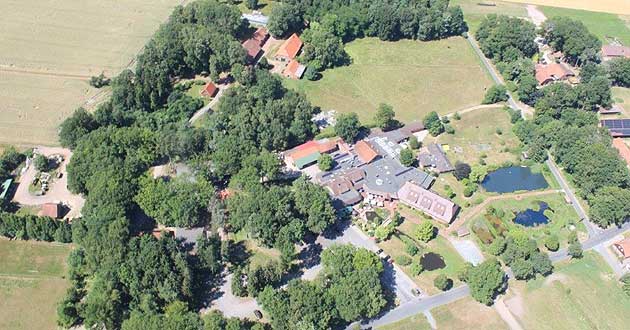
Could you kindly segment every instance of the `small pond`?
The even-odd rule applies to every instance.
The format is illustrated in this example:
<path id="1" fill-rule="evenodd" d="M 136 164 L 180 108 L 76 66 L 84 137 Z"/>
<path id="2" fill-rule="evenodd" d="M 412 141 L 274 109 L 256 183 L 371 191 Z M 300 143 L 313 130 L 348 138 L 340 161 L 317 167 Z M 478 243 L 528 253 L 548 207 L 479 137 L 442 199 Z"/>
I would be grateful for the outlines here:
<path id="1" fill-rule="evenodd" d="M 517 213 L 514 222 L 518 224 L 522 225 L 526 227 L 535 227 L 541 225 L 547 224 L 549 222 L 549 218 L 544 214 L 545 210 L 551 210 L 547 203 L 541 201 L 537 204 L 539 204 L 539 210 L 528 209 L 524 211 Z"/>
<path id="2" fill-rule="evenodd" d="M 446 267 L 446 265 L 443 258 L 440 254 L 437 254 L 432 252 L 428 252 L 423 255 L 421 259 L 421 263 L 423 267 L 423 269 L 427 271 L 431 271 L 444 268 Z"/>
<path id="3" fill-rule="evenodd" d="M 513 166 L 511 167 L 504 167 L 490 173 L 485 177 L 481 184 L 484 189 L 489 192 L 505 193 L 509 193 L 522 190 L 529 190 L 527 191 L 542 189 L 548 187 L 548 184 L 544 177 L 541 173 L 533 173 L 529 167 Z"/>

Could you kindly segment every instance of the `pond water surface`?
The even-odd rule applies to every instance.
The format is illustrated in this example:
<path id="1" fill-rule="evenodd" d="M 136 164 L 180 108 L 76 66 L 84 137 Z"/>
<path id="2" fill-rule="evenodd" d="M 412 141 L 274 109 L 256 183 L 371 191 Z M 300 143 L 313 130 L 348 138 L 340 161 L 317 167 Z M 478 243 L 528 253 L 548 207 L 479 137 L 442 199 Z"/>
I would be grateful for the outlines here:
<path id="1" fill-rule="evenodd" d="M 484 189 L 489 192 L 505 193 L 509 193 L 522 190 L 529 190 L 527 191 L 542 189 L 548 187 L 548 184 L 544 177 L 541 173 L 533 173 L 529 167 L 513 166 L 511 167 L 505 167 L 489 173 L 484 179 L 481 184 Z"/>
<path id="2" fill-rule="evenodd" d="M 440 254 L 437 254 L 432 252 L 428 252 L 423 255 L 421 259 L 421 263 L 423 267 L 424 270 L 429 271 L 445 268 L 447 266 L 446 265 L 443 258 Z"/>
<path id="3" fill-rule="evenodd" d="M 539 204 L 539 210 L 537 211 L 530 209 L 517 213 L 514 222 L 518 224 L 522 225 L 526 227 L 533 227 L 549 223 L 549 218 L 544 214 L 545 210 L 550 209 L 547 203 L 541 201 L 537 204 Z"/>

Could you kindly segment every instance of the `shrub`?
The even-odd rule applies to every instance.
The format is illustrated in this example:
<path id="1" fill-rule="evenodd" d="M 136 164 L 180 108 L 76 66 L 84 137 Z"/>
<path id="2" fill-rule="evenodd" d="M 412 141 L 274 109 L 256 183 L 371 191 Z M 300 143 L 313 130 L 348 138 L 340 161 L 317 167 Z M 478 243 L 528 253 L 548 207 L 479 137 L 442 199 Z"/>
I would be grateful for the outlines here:
<path id="1" fill-rule="evenodd" d="M 435 287 L 442 291 L 445 291 L 450 289 L 452 285 L 452 280 L 450 279 L 445 275 L 444 274 L 440 274 L 434 279 L 434 283 Z"/>
<path id="2" fill-rule="evenodd" d="M 410 167 L 414 164 L 415 160 L 415 158 L 412 150 L 408 148 L 404 148 L 400 153 L 400 160 L 401 164 L 405 166 Z"/>
<path id="3" fill-rule="evenodd" d="M 461 162 L 457 161 L 455 165 L 455 169 L 453 173 L 453 174 L 458 181 L 462 181 L 463 179 L 468 178 L 471 172 L 471 168 L 468 164 Z"/>
<path id="4" fill-rule="evenodd" d="M 48 170 L 48 165 L 49 161 L 47 157 L 41 154 L 37 154 L 34 159 L 34 165 L 37 171 L 44 172 Z"/>
<path id="5" fill-rule="evenodd" d="M 630 296 L 630 273 L 627 273 L 620 278 L 620 280 L 622 284 L 622 290 L 626 295 Z"/>
<path id="6" fill-rule="evenodd" d="M 395 258 L 395 262 L 400 265 L 403 266 L 407 266 L 411 264 L 412 260 L 409 256 L 405 255 L 400 255 Z"/>
<path id="7" fill-rule="evenodd" d="M 409 147 L 414 150 L 416 150 L 420 148 L 421 147 L 421 143 L 415 135 L 412 135 L 409 139 Z"/>
<path id="8" fill-rule="evenodd" d="M 430 221 L 423 221 L 418 225 L 416 226 L 414 230 L 414 234 L 415 238 L 424 242 L 428 242 L 435 237 L 435 229 L 436 229 Z"/>
<path id="9" fill-rule="evenodd" d="M 457 112 L 455 112 L 453 116 L 453 119 L 456 120 L 461 120 L 461 115 Z"/>
<path id="10" fill-rule="evenodd" d="M 505 86 L 503 85 L 495 85 L 491 87 L 490 87 L 486 93 L 486 94 L 482 102 L 484 104 L 492 104 L 508 100 L 507 90 Z"/>
<path id="11" fill-rule="evenodd" d="M 551 235 L 546 237 L 544 244 L 547 249 L 551 251 L 557 251 L 559 248 L 559 240 L 557 236 L 555 235 Z"/>
<path id="12" fill-rule="evenodd" d="M 414 243 L 410 242 L 405 242 L 405 249 L 406 253 L 410 255 L 410 256 L 414 256 L 418 254 L 419 250 L 417 246 Z"/>
<path id="13" fill-rule="evenodd" d="M 451 135 L 455 134 L 455 130 L 451 125 L 447 124 L 445 126 L 444 124 L 444 129 L 446 133 Z"/>
<path id="14" fill-rule="evenodd" d="M 334 161 L 331 155 L 325 153 L 321 155 L 320 156 L 318 160 L 318 166 L 320 170 L 324 171 L 328 171 L 332 169 L 334 164 Z"/>
<path id="15" fill-rule="evenodd" d="M 424 270 L 424 269 L 421 263 L 420 259 L 415 259 L 417 260 L 414 260 L 410 267 L 411 275 L 414 276 L 419 276 Z"/>

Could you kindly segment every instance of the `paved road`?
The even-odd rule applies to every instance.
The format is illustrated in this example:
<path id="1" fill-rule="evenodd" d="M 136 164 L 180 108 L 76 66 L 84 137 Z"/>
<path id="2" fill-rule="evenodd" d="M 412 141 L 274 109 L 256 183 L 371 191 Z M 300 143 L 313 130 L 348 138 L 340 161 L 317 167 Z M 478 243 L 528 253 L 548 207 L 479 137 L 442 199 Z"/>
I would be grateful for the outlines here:
<path id="1" fill-rule="evenodd" d="M 444 305 L 463 298 L 469 295 L 469 289 L 467 285 L 463 285 L 446 292 L 431 296 L 427 298 L 416 298 L 411 301 L 401 305 L 385 314 L 377 319 L 361 323 L 361 328 L 364 329 L 380 326 L 401 320 L 414 315 L 428 311 L 438 306 Z M 354 323 L 346 328 L 348 330 L 353 328 L 351 327 L 358 323 Z"/>
<path id="2" fill-rule="evenodd" d="M 614 238 L 615 236 L 623 234 L 626 231 L 630 230 L 630 223 L 626 223 L 619 227 L 615 227 L 603 230 L 588 239 L 582 243 L 583 250 L 588 250 L 593 249 L 598 246 Z M 568 251 L 565 249 L 552 253 L 549 255 L 552 262 L 558 262 L 569 258 Z"/>

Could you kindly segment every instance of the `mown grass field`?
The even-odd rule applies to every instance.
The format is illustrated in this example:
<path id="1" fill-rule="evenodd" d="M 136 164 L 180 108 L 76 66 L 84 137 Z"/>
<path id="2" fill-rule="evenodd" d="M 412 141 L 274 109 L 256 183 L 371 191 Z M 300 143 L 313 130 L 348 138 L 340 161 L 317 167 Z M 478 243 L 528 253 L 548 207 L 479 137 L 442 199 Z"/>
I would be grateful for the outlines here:
<path id="1" fill-rule="evenodd" d="M 469 27 L 469 31 L 474 33 L 485 16 L 489 14 L 500 14 L 518 17 L 527 18 L 528 14 L 524 5 L 500 1 L 485 2 L 477 0 L 451 0 L 450 5 L 459 5 L 464 13 L 465 19 Z M 495 5 L 485 5 L 480 5 L 480 3 L 490 3 Z"/>
<path id="2" fill-rule="evenodd" d="M 56 308 L 57 304 L 64 294 L 69 284 L 64 278 L 66 271 L 66 259 L 71 249 L 69 245 L 60 245 L 48 243 L 0 240 L 0 329 L 25 329 L 56 329 Z"/>
<path id="3" fill-rule="evenodd" d="M 630 88 L 614 87 L 612 89 L 613 98 L 614 102 L 618 103 L 624 108 L 624 112 L 620 115 L 626 118 L 630 118 Z"/>
<path id="4" fill-rule="evenodd" d="M 435 320 L 438 329 L 459 330 L 471 329 L 482 330 L 494 330 L 509 329 L 494 309 L 481 304 L 475 301 L 471 297 L 467 297 L 445 305 L 436 308 L 430 311 Z M 384 326 L 378 327 L 377 330 L 428 330 L 432 328 L 423 314 L 418 314 L 401 321 Z"/>
<path id="5" fill-rule="evenodd" d="M 518 319 L 525 329 L 569 329 L 573 330 L 584 329 L 626 329 L 630 323 L 630 297 L 624 294 L 606 262 L 597 254 L 588 251 L 582 260 L 574 261 L 557 265 L 553 275 L 547 278 L 539 278 L 525 284 L 521 282 L 509 285 L 517 292 L 516 297 L 507 300 L 508 307 Z"/>
<path id="6" fill-rule="evenodd" d="M 616 39 L 620 41 L 625 45 L 630 46 L 630 30 L 628 22 L 620 18 L 617 14 L 571 9 L 552 7 L 542 6 L 538 8 L 544 13 L 547 18 L 551 18 L 555 16 L 566 16 L 584 23 L 591 33 L 595 34 L 605 45 L 612 40 Z M 629 9 L 630 7 L 630 2 L 627 2 Z M 595 3 L 600 1 L 592 1 Z"/>
<path id="7" fill-rule="evenodd" d="M 445 40 L 425 42 L 406 40 L 394 42 L 384 42 L 374 38 L 365 38 L 348 43 L 345 47 L 353 62 L 350 66 L 326 70 L 319 81 L 295 80 L 283 80 L 286 86 L 304 93 L 313 104 L 321 107 L 325 110 L 334 109 L 340 112 L 357 112 L 362 122 L 371 122 L 379 103 L 387 103 L 393 105 L 397 119 L 405 122 L 420 120 L 429 112 L 436 111 L 441 114 L 445 114 L 480 104 L 486 89 L 491 85 L 490 79 L 481 66 L 479 60 L 466 40 L 459 36 Z"/>
<path id="8" fill-rule="evenodd" d="M 630 2 L 623 0 L 506 0 L 504 1 L 522 4 L 529 4 L 549 6 L 565 8 L 579 9 L 583 10 L 614 13 L 626 15 L 630 15 Z"/>
<path id="9" fill-rule="evenodd" d="M 517 161 L 520 155 L 519 140 L 512 131 L 509 115 L 500 105 L 496 107 L 480 109 L 462 114 L 460 120 L 451 119 L 450 124 L 455 130 L 455 134 L 442 134 L 436 138 L 429 135 L 422 143 L 426 144 L 433 142 L 449 145 L 448 156 L 452 163 L 459 161 L 473 165 L 479 163 L 480 157 L 484 156 L 486 164 L 493 165 L 499 165 L 506 161 Z"/>
<path id="10" fill-rule="evenodd" d="M 92 98 L 100 92 L 87 85 L 89 77 L 104 72 L 110 77 L 128 65 L 161 23 L 166 20 L 174 6 L 187 1 L 177 0 L 159 0 L 148 2 L 139 0 L 117 1 L 113 0 L 89 1 L 58 0 L 45 2 L 34 0 L 7 0 L 0 2 L 0 90 L 0 143 L 30 145 L 40 144 L 57 145 L 57 126 L 80 105 L 92 105 Z"/>
<path id="11" fill-rule="evenodd" d="M 259 0 L 258 2 L 258 6 L 255 10 L 262 12 L 263 14 L 269 16 L 274 6 L 278 3 L 277 1 L 269 0 Z M 247 0 L 242 0 L 238 5 L 239 10 L 243 13 L 250 13 L 253 11 L 246 6 Z"/>

